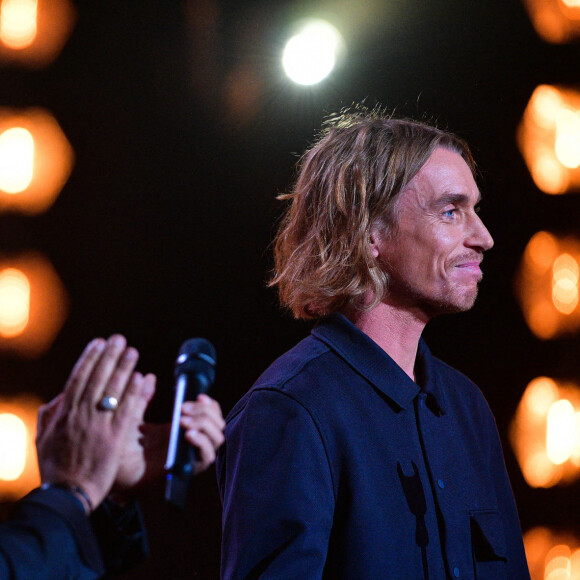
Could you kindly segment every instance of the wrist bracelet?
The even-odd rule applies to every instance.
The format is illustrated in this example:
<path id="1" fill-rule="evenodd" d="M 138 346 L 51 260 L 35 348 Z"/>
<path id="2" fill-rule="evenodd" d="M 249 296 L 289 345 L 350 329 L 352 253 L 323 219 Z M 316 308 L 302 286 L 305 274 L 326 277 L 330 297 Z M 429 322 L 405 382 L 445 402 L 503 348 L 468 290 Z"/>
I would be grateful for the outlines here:
<path id="1" fill-rule="evenodd" d="M 84 506 L 85 512 L 90 514 L 94 510 L 93 505 L 91 500 L 87 493 L 80 487 L 76 485 L 72 485 L 65 482 L 59 483 L 45 483 L 41 485 L 41 489 L 45 490 L 53 488 L 62 489 L 69 492 L 74 494 L 80 501 L 85 504 Z"/>

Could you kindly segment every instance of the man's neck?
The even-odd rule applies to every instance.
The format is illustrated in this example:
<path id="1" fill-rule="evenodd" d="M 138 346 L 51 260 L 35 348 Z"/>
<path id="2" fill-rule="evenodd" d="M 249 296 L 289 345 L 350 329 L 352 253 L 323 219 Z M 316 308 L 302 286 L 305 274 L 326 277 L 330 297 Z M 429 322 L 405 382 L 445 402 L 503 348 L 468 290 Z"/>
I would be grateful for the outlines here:
<path id="1" fill-rule="evenodd" d="M 413 313 L 389 304 L 381 303 L 370 311 L 345 312 L 345 314 L 360 330 L 366 334 L 384 350 L 403 370 L 411 379 L 415 380 L 414 370 L 419 340 L 425 326 L 426 322 Z"/>

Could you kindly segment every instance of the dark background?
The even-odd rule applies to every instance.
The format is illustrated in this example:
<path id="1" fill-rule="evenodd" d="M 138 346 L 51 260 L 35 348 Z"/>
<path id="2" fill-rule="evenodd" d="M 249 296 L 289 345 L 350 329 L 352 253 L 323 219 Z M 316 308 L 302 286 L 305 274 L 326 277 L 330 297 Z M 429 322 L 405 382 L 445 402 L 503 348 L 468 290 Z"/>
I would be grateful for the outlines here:
<path id="1" fill-rule="evenodd" d="M 513 276 L 528 239 L 539 229 L 577 233 L 580 197 L 544 195 L 535 187 L 515 144 L 515 131 L 531 93 L 539 83 L 578 86 L 580 45 L 547 45 L 535 34 L 522 4 L 515 0 L 407 0 L 346 2 L 104 0 L 77 3 L 78 24 L 57 61 L 40 72 L 4 64 L 0 69 L 0 106 L 16 107 L 42 106 L 52 111 L 75 150 L 77 164 L 54 206 L 40 217 L 0 216 L 0 251 L 8 254 L 35 248 L 49 257 L 68 290 L 71 313 L 49 352 L 32 362 L 1 355 L 0 390 L 7 395 L 30 390 L 47 400 L 58 393 L 83 345 L 94 336 L 122 332 L 141 352 L 140 369 L 157 373 L 160 386 L 150 412 L 152 421 L 167 420 L 172 402 L 172 367 L 179 346 L 188 337 L 203 336 L 214 342 L 220 359 L 213 393 L 226 413 L 269 363 L 307 333 L 310 325 L 296 322 L 278 309 L 275 293 L 264 286 L 271 264 L 270 245 L 282 205 L 274 198 L 291 184 L 297 155 L 307 146 L 326 115 L 354 102 L 381 103 L 401 114 L 436 121 L 469 141 L 481 170 L 482 216 L 496 241 L 484 264 L 486 275 L 476 307 L 469 313 L 434 320 L 425 333 L 433 352 L 480 384 L 496 416 L 524 530 L 541 523 L 580 532 L 577 516 L 579 484 L 547 490 L 531 490 L 524 482 L 507 440 L 507 428 L 526 384 L 539 374 L 580 381 L 577 336 L 542 343 L 526 327 L 513 292 Z M 142 503 L 149 528 L 152 557 L 130 578 L 218 578 L 221 506 L 212 470 L 195 481 L 186 513 L 174 513 L 163 504 L 159 488 L 146 493 Z M 297 87 L 285 78 L 280 66 L 280 52 L 292 21 L 308 15 L 327 17 L 344 32 L 348 49 L 344 63 L 325 82 L 311 88 Z"/>

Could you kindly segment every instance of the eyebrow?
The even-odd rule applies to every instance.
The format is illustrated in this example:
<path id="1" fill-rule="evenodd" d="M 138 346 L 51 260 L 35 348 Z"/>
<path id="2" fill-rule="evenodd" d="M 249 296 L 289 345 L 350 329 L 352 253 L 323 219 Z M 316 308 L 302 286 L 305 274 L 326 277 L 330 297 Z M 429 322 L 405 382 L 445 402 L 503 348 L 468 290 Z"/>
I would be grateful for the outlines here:
<path id="1" fill-rule="evenodd" d="M 450 204 L 468 204 L 470 199 L 467 194 L 459 193 L 449 193 L 445 194 L 434 202 L 434 205 L 439 206 L 444 206 Z M 480 192 L 474 206 L 480 205 L 482 197 Z"/>

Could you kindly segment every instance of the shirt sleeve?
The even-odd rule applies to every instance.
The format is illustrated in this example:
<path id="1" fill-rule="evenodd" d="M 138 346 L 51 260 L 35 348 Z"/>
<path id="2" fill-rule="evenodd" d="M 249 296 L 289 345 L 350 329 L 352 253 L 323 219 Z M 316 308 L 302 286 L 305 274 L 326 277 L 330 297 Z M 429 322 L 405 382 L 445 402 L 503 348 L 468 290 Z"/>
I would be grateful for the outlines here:
<path id="1" fill-rule="evenodd" d="M 80 502 L 68 491 L 56 487 L 45 490 L 35 490 L 16 504 L 14 513 L 8 520 L 0 525 L 0 578 L 8 580 L 74 578 L 82 580 L 90 580 L 101 577 L 105 571 L 98 544 L 90 523 Z"/>
<path id="2" fill-rule="evenodd" d="M 230 418 L 226 431 L 226 444 L 221 448 L 218 458 L 218 476 L 223 509 L 222 580 L 254 578 L 283 579 L 309 578 L 314 580 L 322 577 L 332 525 L 335 500 L 333 483 L 326 451 L 319 431 L 312 417 L 305 407 L 282 391 L 262 389 L 250 394 L 244 409 Z"/>

